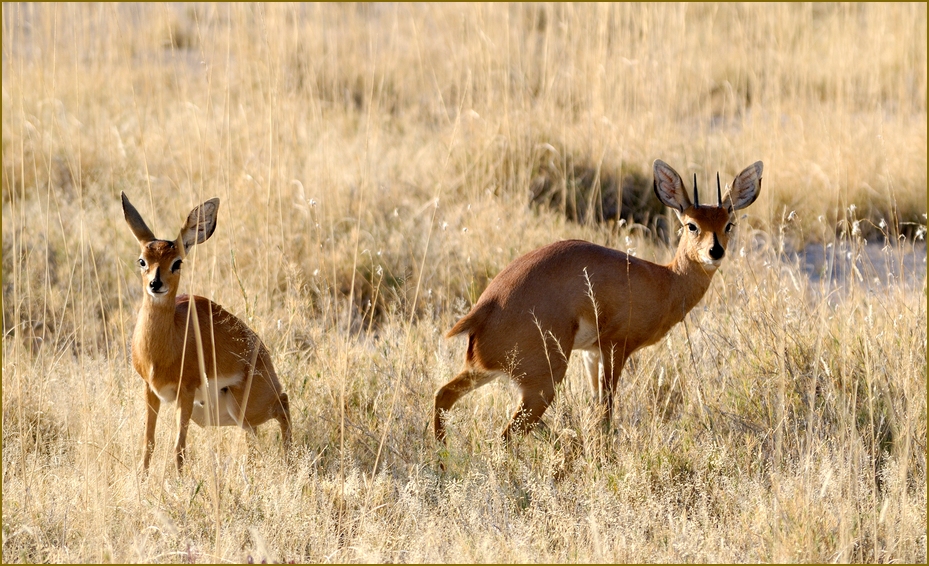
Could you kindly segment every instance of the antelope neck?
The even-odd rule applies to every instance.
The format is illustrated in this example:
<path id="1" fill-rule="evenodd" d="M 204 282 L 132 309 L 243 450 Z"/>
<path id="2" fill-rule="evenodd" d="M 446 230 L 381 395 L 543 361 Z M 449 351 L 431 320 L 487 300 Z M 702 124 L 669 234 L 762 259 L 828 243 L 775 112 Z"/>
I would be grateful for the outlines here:
<path id="1" fill-rule="evenodd" d="M 687 257 L 683 252 L 682 248 L 679 248 L 672 262 L 667 266 L 674 276 L 673 281 L 674 283 L 670 291 L 682 304 L 687 311 L 691 310 L 701 299 L 708 289 L 716 269 L 709 271 L 702 264 Z"/>
<path id="2" fill-rule="evenodd" d="M 143 304 L 140 310 L 135 333 L 137 341 L 143 340 L 151 344 L 158 342 L 169 342 L 173 339 L 165 329 L 173 329 L 175 316 L 176 292 L 169 291 L 156 301 L 147 291 L 143 291 Z"/>

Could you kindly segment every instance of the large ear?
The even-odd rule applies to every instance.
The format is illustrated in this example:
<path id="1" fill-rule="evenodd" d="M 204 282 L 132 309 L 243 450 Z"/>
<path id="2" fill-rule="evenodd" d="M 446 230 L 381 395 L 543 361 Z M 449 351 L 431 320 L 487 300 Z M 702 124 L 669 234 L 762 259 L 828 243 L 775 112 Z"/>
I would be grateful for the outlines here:
<path id="1" fill-rule="evenodd" d="M 663 204 L 681 212 L 693 205 L 687 195 L 682 179 L 674 169 L 660 159 L 654 160 L 654 190 L 656 195 Z"/>
<path id="2" fill-rule="evenodd" d="M 219 198 L 212 198 L 193 209 L 188 216 L 185 226 L 181 230 L 178 240 L 183 246 L 185 255 L 193 245 L 202 243 L 211 237 L 216 226 L 219 203 Z"/>
<path id="3" fill-rule="evenodd" d="M 148 227 L 134 206 L 130 202 L 125 193 L 121 192 L 122 207 L 125 219 L 139 243 L 143 245 L 156 239 L 154 235 Z"/>
<path id="4" fill-rule="evenodd" d="M 724 205 L 730 211 L 742 209 L 752 204 L 757 198 L 760 192 L 762 178 L 763 166 L 762 161 L 758 161 L 745 169 L 735 177 L 732 186 L 723 201 Z"/>

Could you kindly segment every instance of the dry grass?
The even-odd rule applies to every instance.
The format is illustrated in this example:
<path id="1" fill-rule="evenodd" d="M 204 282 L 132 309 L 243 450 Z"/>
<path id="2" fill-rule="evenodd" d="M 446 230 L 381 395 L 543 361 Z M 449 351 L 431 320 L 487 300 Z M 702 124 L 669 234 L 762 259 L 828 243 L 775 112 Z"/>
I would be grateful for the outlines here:
<path id="1" fill-rule="evenodd" d="M 434 562 L 926 561 L 926 5 L 779 5 L 3 5 L 3 201 L 3 562 L 385 561 Z M 441 336 L 509 260 L 556 239 L 578 236 L 664 262 L 672 252 L 650 236 L 654 210 L 632 222 L 570 222 L 562 215 L 579 201 L 604 207 L 621 184 L 649 192 L 650 163 L 657 157 L 708 182 L 717 169 L 728 178 L 756 159 L 765 161 L 765 183 L 705 300 L 660 344 L 640 352 L 622 377 L 614 433 L 602 434 L 576 363 L 545 419 L 551 430 L 506 449 L 496 440 L 514 404 L 508 385 L 497 381 L 461 401 L 451 416 L 448 452 L 437 453 L 428 428 L 434 391 L 459 369 L 464 345 Z M 177 478 L 170 454 L 173 419 L 162 417 L 151 476 L 138 475 L 142 430 L 142 382 L 129 366 L 127 346 L 140 296 L 134 241 L 120 214 L 118 192 L 125 189 L 159 236 L 171 236 L 190 207 L 214 195 L 222 199 L 217 233 L 193 254 L 181 285 L 243 316 L 267 343 L 290 396 L 297 449 L 290 466 L 280 457 L 276 427 L 263 427 L 253 444 L 240 431 L 192 429 L 188 470 Z M 795 250 L 824 251 L 837 278 L 807 269 Z M 562 192 L 548 207 L 529 207 L 531 186 Z"/>

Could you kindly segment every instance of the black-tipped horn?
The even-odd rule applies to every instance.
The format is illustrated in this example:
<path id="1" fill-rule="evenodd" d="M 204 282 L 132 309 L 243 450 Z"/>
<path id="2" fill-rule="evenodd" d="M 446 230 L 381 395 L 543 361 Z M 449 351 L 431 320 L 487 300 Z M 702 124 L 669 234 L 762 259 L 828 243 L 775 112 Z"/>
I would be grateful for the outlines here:
<path id="1" fill-rule="evenodd" d="M 697 177 L 695 172 L 694 175 L 694 197 L 693 204 L 695 208 L 699 208 L 698 192 L 697 181 Z"/>
<path id="2" fill-rule="evenodd" d="M 721 192 L 721 188 L 719 174 L 717 171 L 717 191 L 718 203 L 718 207 L 722 208 Z"/>

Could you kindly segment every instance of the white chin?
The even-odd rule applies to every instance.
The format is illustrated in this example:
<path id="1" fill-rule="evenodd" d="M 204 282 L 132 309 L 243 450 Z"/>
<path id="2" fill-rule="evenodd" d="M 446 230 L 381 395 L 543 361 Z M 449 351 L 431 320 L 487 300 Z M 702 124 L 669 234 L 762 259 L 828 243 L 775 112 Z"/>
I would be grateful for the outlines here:
<path id="1" fill-rule="evenodd" d="M 158 292 L 150 291 L 152 290 L 147 290 L 148 294 L 156 301 L 164 300 L 167 294 L 167 291 Z"/>
<path id="2" fill-rule="evenodd" d="M 720 266 L 721 262 L 718 260 L 708 260 L 703 262 L 703 268 L 708 271 L 714 271 Z"/>

